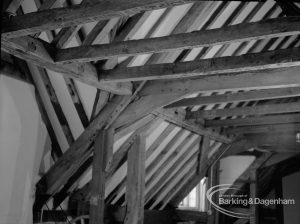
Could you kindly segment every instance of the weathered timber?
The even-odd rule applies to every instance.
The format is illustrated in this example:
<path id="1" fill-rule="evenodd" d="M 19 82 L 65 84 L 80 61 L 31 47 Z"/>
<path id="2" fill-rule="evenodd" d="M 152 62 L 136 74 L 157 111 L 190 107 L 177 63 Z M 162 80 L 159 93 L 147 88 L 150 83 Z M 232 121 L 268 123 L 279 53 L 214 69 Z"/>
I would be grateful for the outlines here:
<path id="1" fill-rule="evenodd" d="M 163 37 L 152 38 L 139 40 L 132 40 L 124 42 L 115 42 L 111 44 L 92 45 L 75 47 L 59 50 L 56 55 L 55 60 L 57 62 L 83 62 L 99 60 L 112 57 L 131 56 L 139 54 L 154 53 L 179 49 L 187 49 L 199 47 L 206 47 L 214 45 L 228 44 L 229 43 L 256 40 L 262 38 L 271 38 L 292 35 L 300 33 L 300 17 L 288 17 L 284 18 L 279 18 L 252 23 L 242 24 L 235 25 L 223 28 L 209 30 L 197 31 L 190 33 L 177 34 Z"/>
<path id="2" fill-rule="evenodd" d="M 197 174 L 199 175 L 201 172 L 201 167 L 202 169 L 201 165 L 203 162 L 203 161 L 207 159 L 210 147 L 210 139 L 208 137 L 204 136 L 203 136 L 199 145 L 199 152 L 198 159 Z"/>
<path id="3" fill-rule="evenodd" d="M 132 67 L 123 67 L 110 70 L 102 71 L 100 75 L 100 80 L 104 82 L 117 82 L 140 81 L 150 80 L 169 79 L 185 78 L 214 75 L 252 72 L 256 72 L 262 70 L 284 68 L 300 66 L 300 53 L 299 48 L 292 48 L 290 49 L 284 49 L 259 53 L 253 53 L 240 56 L 231 56 L 183 62 L 160 64 L 148 65 Z"/>
<path id="4" fill-rule="evenodd" d="M 300 114 L 287 114 L 285 115 L 277 115 L 261 116 L 257 117 L 241 118 L 233 119 L 213 120 L 206 120 L 205 122 L 205 126 L 208 127 L 229 126 L 247 126 L 260 125 L 279 124 L 283 124 L 296 123 L 300 122 Z"/>
<path id="5" fill-rule="evenodd" d="M 181 94 L 177 99 L 186 94 L 191 94 L 197 92 L 237 90 L 265 89 L 269 88 L 290 87 L 294 87 L 299 86 L 300 81 L 299 72 L 299 65 L 298 67 L 294 67 L 282 69 L 274 69 L 271 71 L 260 71 L 244 73 L 226 74 L 213 75 L 205 76 L 201 76 L 196 78 L 192 78 L 179 80 L 165 80 L 167 81 L 157 80 L 149 81 L 148 85 L 140 92 L 140 96 L 159 95 Z"/>
<path id="6" fill-rule="evenodd" d="M 179 97 L 174 95 L 157 98 L 158 97 L 142 97 L 135 101 L 129 104 L 139 92 L 140 88 L 138 88 L 132 96 L 118 96 L 115 100 L 115 102 L 110 102 L 90 124 L 82 134 L 59 160 L 55 163 L 41 180 L 38 184 L 44 186 L 46 192 L 52 194 L 58 190 L 60 186 L 64 184 L 71 175 L 73 174 L 83 161 L 82 160 L 83 156 L 92 152 L 88 148 L 99 130 L 106 126 L 112 125 L 116 129 L 127 124 L 129 124 L 147 115 L 156 109 L 163 106 L 173 100 Z M 223 142 L 225 137 L 221 135 L 217 136 L 215 135 L 211 138 Z M 228 140 L 227 136 L 225 139 Z M 122 113 L 120 117 L 120 113 Z"/>
<path id="7" fill-rule="evenodd" d="M 287 133 L 295 133 L 300 131 L 300 123 L 293 123 L 289 124 L 279 124 L 267 125 L 247 126 L 243 126 L 232 128 L 228 128 L 223 131 L 227 134 L 243 134 L 248 133 L 246 134 L 261 133 L 278 133 L 282 132 Z"/>
<path id="8" fill-rule="evenodd" d="M 128 106 L 128 97 L 124 97 L 118 96 L 111 102 L 105 107 L 100 116 L 98 115 L 90 124 L 86 129 L 70 147 L 64 154 L 48 171 L 37 184 L 38 188 L 41 187 L 45 193 L 50 195 L 56 192 L 68 179 L 78 168 L 81 165 L 91 152 L 92 149 L 90 147 L 96 136 L 96 133 L 103 128 L 106 127 L 107 123 L 115 119 L 117 115 L 124 109 L 123 107 L 127 104 Z"/>
<path id="9" fill-rule="evenodd" d="M 143 224 L 144 218 L 144 199 L 145 177 L 145 153 L 146 149 L 145 140 L 145 136 L 142 135 L 137 137 L 134 142 L 132 147 L 128 153 L 128 165 L 126 195 L 126 204 L 127 208 L 126 217 L 124 223 L 127 224 Z"/>
<path id="10" fill-rule="evenodd" d="M 271 114 L 290 113 L 295 112 L 299 112 L 300 110 L 300 106 L 299 102 L 295 103 L 289 103 L 275 104 L 263 105 L 251 106 L 232 108 L 224 109 L 202 110 L 201 111 L 191 112 L 187 113 L 187 119 L 195 119 L 199 118 L 212 119 L 218 117 L 240 116 L 254 115 Z"/>
<path id="11" fill-rule="evenodd" d="M 258 184 L 257 173 L 257 169 L 252 169 L 250 175 L 250 182 L 251 180 L 250 187 L 250 196 L 252 199 L 253 200 L 258 197 Z M 255 204 L 251 204 L 250 207 L 250 214 L 251 212 L 250 220 L 249 224 L 257 224 L 259 220 L 258 212 L 259 210 L 257 205 Z"/>
<path id="12" fill-rule="evenodd" d="M 90 208 L 90 212 L 89 223 L 94 224 L 104 224 L 104 209 L 105 187 L 105 173 L 106 163 L 108 162 L 106 157 L 108 149 L 106 147 L 108 139 L 108 132 L 105 130 L 100 130 L 98 135 L 96 138 L 94 146 L 94 151 L 92 171 L 91 189 Z"/>
<path id="13" fill-rule="evenodd" d="M 220 103 L 225 103 L 245 101 L 259 100 L 270 99 L 276 99 L 280 98 L 300 96 L 300 87 L 293 87 L 289 88 L 283 88 L 267 89 L 251 91 L 234 93 L 222 94 L 222 95 L 200 96 L 191 98 L 187 98 L 166 106 L 165 108 L 183 107 L 186 106 L 206 105 Z"/>
<path id="14" fill-rule="evenodd" d="M 2 37 L 1 40 L 1 49 L 8 53 L 20 58 L 26 61 L 32 62 L 38 66 L 46 68 L 57 72 L 70 78 L 72 78 L 101 89 L 118 94 L 128 95 L 132 93 L 131 88 L 128 84 L 104 84 L 98 80 L 98 75 L 96 69 L 93 65 L 85 63 L 79 65 L 73 64 L 63 65 L 63 66 L 55 64 L 52 58 L 53 53 L 54 49 L 47 43 L 41 40 L 27 36 L 22 38 L 7 39 Z"/>
<path id="15" fill-rule="evenodd" d="M 197 134 L 210 137 L 211 139 L 219 138 L 219 134 L 216 132 L 206 129 L 201 125 L 201 120 L 200 123 L 197 119 L 197 122 L 190 121 L 185 119 L 185 115 L 184 111 L 180 110 L 169 110 L 163 109 L 161 108 L 151 113 L 167 121 L 185 129 Z M 231 139 L 224 136 L 223 141 L 224 142 L 228 143 L 232 140 Z"/>
<path id="16" fill-rule="evenodd" d="M 152 0 L 130 1 L 122 0 L 117 1 L 101 2 L 93 2 L 85 6 L 78 5 L 62 8 L 51 9 L 30 13 L 20 16 L 18 16 L 10 20 L 5 21 L 2 32 L 5 37 L 12 37 L 23 36 L 47 30 L 52 30 L 63 27 L 71 26 L 102 20 L 106 20 L 111 18 L 129 15 L 133 15 L 143 11 L 147 11 L 152 10 L 169 7 L 192 2 L 198 1 L 200 0 L 163 0 L 165 1 Z"/>
<path id="17" fill-rule="evenodd" d="M 117 151 L 117 152 L 113 154 L 112 162 L 111 166 L 109 166 L 106 172 L 106 180 L 107 180 L 111 179 L 114 173 L 123 165 L 126 160 L 127 156 L 127 152 L 134 142 L 136 138 L 140 133 L 145 132 L 152 129 L 152 125 L 153 127 L 157 121 L 154 119 L 152 120 L 147 122 L 147 123 L 136 129 L 120 147 Z M 84 187 L 77 191 L 73 196 L 75 198 L 85 198 L 85 199 L 90 197 L 90 183 L 87 183 Z M 147 152 L 148 154 L 148 149 Z"/>

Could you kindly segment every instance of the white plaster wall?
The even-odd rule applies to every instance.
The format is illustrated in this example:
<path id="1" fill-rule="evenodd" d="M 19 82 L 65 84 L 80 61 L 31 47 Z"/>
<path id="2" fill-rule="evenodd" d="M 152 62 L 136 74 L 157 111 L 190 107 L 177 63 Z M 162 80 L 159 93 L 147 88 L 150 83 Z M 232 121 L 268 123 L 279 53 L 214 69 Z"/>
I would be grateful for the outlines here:
<path id="1" fill-rule="evenodd" d="M 254 160 L 254 156 L 230 156 L 225 158 L 220 161 L 220 184 L 231 184 L 245 171 Z"/>
<path id="2" fill-rule="evenodd" d="M 23 82 L 4 76 L 0 74 L 0 224 L 21 224 L 32 223 L 32 207 L 34 192 L 34 186 L 38 178 L 38 172 L 40 163 L 47 140 L 47 132 L 42 122 L 40 114 L 36 104 L 33 87 Z"/>

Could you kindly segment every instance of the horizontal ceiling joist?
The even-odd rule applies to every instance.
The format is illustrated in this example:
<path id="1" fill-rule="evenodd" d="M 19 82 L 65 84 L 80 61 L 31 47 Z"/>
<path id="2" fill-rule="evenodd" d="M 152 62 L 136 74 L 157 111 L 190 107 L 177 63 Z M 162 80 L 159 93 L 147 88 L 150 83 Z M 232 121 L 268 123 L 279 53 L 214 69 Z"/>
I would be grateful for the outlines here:
<path id="1" fill-rule="evenodd" d="M 204 0 L 141 0 L 137 1 L 119 0 L 114 0 L 112 1 L 94 1 L 90 4 L 84 5 L 79 4 L 67 7 L 50 9 L 37 12 L 28 13 L 23 15 L 8 18 L 3 21 L 2 32 L 3 36 L 8 37 L 15 37 L 28 35 L 48 30 L 52 30 L 64 27 L 68 27 L 92 22 L 102 20 L 110 19 L 115 17 L 130 16 L 141 12 L 146 11 L 170 7 L 187 3 L 202 1 Z M 260 0 L 251 0 L 254 1 L 262 1 Z"/>
<path id="2" fill-rule="evenodd" d="M 213 120 L 206 120 L 205 122 L 205 126 L 208 127 L 232 126 L 248 126 L 259 125 L 280 124 L 296 123 L 300 122 L 300 114 L 288 114 L 284 115 L 280 115 L 264 116 L 255 117 L 241 118 L 233 119 Z"/>
<path id="3" fill-rule="evenodd" d="M 269 52 L 259 53 L 255 53 L 239 56 L 235 56 L 223 57 L 193 61 L 173 63 L 149 65 L 132 67 L 124 67 L 110 70 L 102 71 L 100 75 L 100 81 L 105 82 L 117 82 L 140 81 L 149 80 L 170 79 L 194 77 L 214 75 L 248 72 L 254 72 L 262 70 L 283 68 L 296 66 L 300 66 L 300 52 L 299 48 L 293 48 L 289 49 L 279 50 Z"/>
<path id="4" fill-rule="evenodd" d="M 156 95 L 173 95 L 180 94 L 185 95 L 192 94 L 198 92 L 230 91 L 239 90 L 268 89 L 266 88 L 293 87 L 300 86 L 300 80 L 299 71 L 300 67 L 290 67 L 292 68 L 279 69 L 275 69 L 271 71 L 261 71 L 244 73 L 228 74 L 213 75 L 207 76 L 203 76 L 191 79 L 173 80 L 157 80 L 149 81 L 147 86 L 139 93 L 141 96 Z"/>
<path id="5" fill-rule="evenodd" d="M 198 117 L 203 119 L 213 119 L 217 117 L 243 116 L 253 115 L 274 114 L 287 113 L 300 112 L 300 102 L 295 102 L 297 103 L 292 103 L 272 104 L 266 105 L 250 106 L 234 108 L 221 109 L 205 110 L 201 110 L 187 113 L 187 119 L 197 119 Z"/>
<path id="6" fill-rule="evenodd" d="M 188 106 L 196 106 L 213 104 L 224 103 L 228 103 L 246 101 L 258 100 L 271 99 L 275 99 L 289 97 L 293 97 L 300 96 L 300 87 L 292 87 L 288 88 L 284 88 L 266 89 L 246 92 L 230 93 L 219 95 L 204 96 L 200 96 L 196 97 L 183 99 L 167 106 L 164 108 L 170 108 Z"/>
<path id="7" fill-rule="evenodd" d="M 117 94 L 124 95 L 131 95 L 131 85 L 128 83 L 105 83 L 105 84 L 98 80 L 98 74 L 96 68 L 92 64 L 88 63 L 75 64 L 61 65 L 55 64 L 52 58 L 53 53 L 54 49 L 47 43 L 41 40 L 27 36 L 26 37 L 9 39 L 3 38 L 1 36 L 1 49 L 8 53 L 41 67 L 60 73 L 65 76 L 74 79 L 103 90 Z"/>
<path id="8" fill-rule="evenodd" d="M 197 47 L 206 47 L 214 45 L 229 44 L 227 43 L 255 40 L 263 38 L 270 38 L 300 34 L 300 17 L 288 17 L 286 18 L 279 18 L 262 21 L 254 23 L 240 24 L 227 27 L 209 30 L 196 31 L 189 33 L 184 33 L 161 37 L 137 40 L 133 40 L 122 42 L 117 42 L 109 44 L 103 44 L 75 47 L 58 50 L 55 58 L 56 62 L 82 62 L 100 60 L 113 57 L 130 56 L 141 54 L 154 53 L 168 51 L 178 49 L 189 49 Z"/>
<path id="9" fill-rule="evenodd" d="M 225 129 L 224 133 L 225 132 L 227 134 L 241 134 L 248 133 L 246 134 L 261 133 L 269 133 L 288 132 L 295 132 L 300 131 L 300 123 L 294 123 L 292 124 L 282 124 L 266 125 L 248 126 L 244 126 L 232 128 Z"/>

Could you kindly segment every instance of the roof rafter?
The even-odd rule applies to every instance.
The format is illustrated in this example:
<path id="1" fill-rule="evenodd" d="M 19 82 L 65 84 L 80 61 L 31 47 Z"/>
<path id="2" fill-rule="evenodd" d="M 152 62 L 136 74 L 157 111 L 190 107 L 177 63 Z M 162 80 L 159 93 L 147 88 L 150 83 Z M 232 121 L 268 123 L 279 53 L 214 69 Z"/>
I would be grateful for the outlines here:
<path id="1" fill-rule="evenodd" d="M 168 79 L 183 78 L 223 74 L 227 74 L 258 71 L 269 69 L 276 69 L 296 66 L 300 66 L 300 52 L 299 48 L 293 48 L 289 49 L 279 50 L 261 53 L 253 53 L 240 56 L 232 56 L 207 59 L 185 62 L 171 63 L 152 65 L 148 65 L 132 67 L 117 68 L 117 69 L 103 71 L 100 75 L 100 80 L 104 82 L 115 82 L 142 81 L 149 80 Z"/>
<path id="2" fill-rule="evenodd" d="M 297 103 L 290 103 L 274 104 L 262 105 L 252 106 L 242 107 L 232 108 L 220 109 L 206 110 L 191 112 L 187 113 L 187 119 L 195 119 L 199 118 L 212 119 L 218 117 L 240 116 L 254 115 L 271 114 L 289 113 L 296 112 L 300 112 L 300 106 L 299 102 L 295 102 Z"/>
<path id="3" fill-rule="evenodd" d="M 249 133 L 247 134 L 254 133 L 265 133 L 292 132 L 296 133 L 294 132 L 300 131 L 300 123 L 294 123 L 290 124 L 279 124 L 267 125 L 247 126 L 243 126 L 232 128 L 228 128 L 223 131 L 227 134 L 236 134 Z"/>
<path id="4" fill-rule="evenodd" d="M 169 105 L 164 108 L 167 108 L 179 107 L 188 106 L 207 105 L 211 104 L 224 103 L 244 101 L 260 100 L 269 99 L 274 99 L 290 97 L 300 96 L 300 87 L 291 87 L 289 88 L 282 88 L 268 89 L 258 90 L 246 92 L 230 93 L 219 95 L 204 96 L 200 96 L 196 97 L 183 99 L 179 101 Z"/>
<path id="5" fill-rule="evenodd" d="M 119 56 L 131 56 L 139 54 L 152 53 L 181 49 L 188 49 L 198 47 L 205 47 L 215 45 L 246 41 L 256 40 L 262 38 L 271 38 L 292 35 L 300 33 L 300 17 L 288 17 L 286 18 L 279 18 L 262 21 L 254 23 L 239 24 L 217 29 L 197 31 L 186 33 L 177 34 L 161 37 L 137 40 L 131 40 L 124 42 L 117 42 L 109 44 L 82 46 L 58 50 L 54 60 L 57 62 L 81 62 L 92 61 Z"/>
<path id="6" fill-rule="evenodd" d="M 240 118 L 234 119 L 214 120 L 206 120 L 205 122 L 205 126 L 208 127 L 229 126 L 245 126 L 258 125 L 279 124 L 284 124 L 291 123 L 300 122 L 300 114 L 284 114 L 286 115 L 282 115 L 262 116 L 258 117 Z"/>
<path id="7" fill-rule="evenodd" d="M 78 5 L 62 8 L 51 9 L 38 12 L 29 13 L 21 16 L 17 16 L 9 20 L 4 21 L 4 25 L 2 31 L 4 37 L 15 37 L 27 35 L 47 30 L 53 30 L 59 28 L 87 23 L 95 21 L 103 20 L 126 15 L 132 15 L 144 11 L 152 10 L 174 6 L 204 0 L 166 0 L 162 1 L 154 0 L 129 1 L 125 0 L 102 2 L 91 3 L 85 6 Z M 251 0 L 254 1 L 262 1 L 260 0 Z"/>

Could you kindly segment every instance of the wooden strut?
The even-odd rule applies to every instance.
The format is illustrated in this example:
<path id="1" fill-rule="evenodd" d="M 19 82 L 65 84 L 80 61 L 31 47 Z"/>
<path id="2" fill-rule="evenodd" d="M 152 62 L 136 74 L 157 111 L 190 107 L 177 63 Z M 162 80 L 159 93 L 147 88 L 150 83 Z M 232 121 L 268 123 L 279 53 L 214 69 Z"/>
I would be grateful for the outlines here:
<path id="1" fill-rule="evenodd" d="M 96 137 L 94 149 L 94 154 L 92 170 L 91 192 L 90 205 L 90 218 L 89 220 L 91 224 L 104 224 L 104 209 L 105 187 L 105 169 L 107 161 L 106 160 L 107 150 L 106 145 L 108 141 L 107 136 L 107 130 L 100 130 L 98 136 Z"/>
<path id="2" fill-rule="evenodd" d="M 127 179 L 126 196 L 126 200 L 127 212 L 124 224 L 143 224 L 144 218 L 144 199 L 145 177 L 145 152 L 146 148 L 145 143 L 145 136 L 138 135 L 132 147 L 128 153 L 128 163 Z"/>

